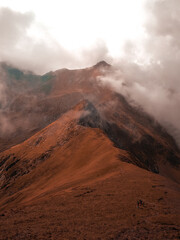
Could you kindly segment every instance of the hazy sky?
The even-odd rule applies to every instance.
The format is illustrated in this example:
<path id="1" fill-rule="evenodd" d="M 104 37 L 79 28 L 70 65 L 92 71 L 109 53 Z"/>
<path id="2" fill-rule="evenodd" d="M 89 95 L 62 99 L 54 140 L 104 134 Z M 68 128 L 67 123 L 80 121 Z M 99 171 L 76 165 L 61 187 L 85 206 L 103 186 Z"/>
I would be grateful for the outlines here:
<path id="1" fill-rule="evenodd" d="M 90 66 L 102 60 L 105 60 L 117 66 L 116 72 L 101 79 L 103 83 L 109 83 L 114 89 L 128 98 L 130 102 L 134 102 L 138 104 L 154 117 L 172 133 L 180 145 L 180 28 L 180 0 L 48 0 L 44 1 L 40 0 L 33 0 L 29 1 L 19 0 L 0 0 L 0 61 L 6 61 L 18 67 L 34 71 L 37 73 L 43 73 L 53 70 L 63 68 L 78 68 Z"/>
<path id="2" fill-rule="evenodd" d="M 19 0 L 1 0 L 0 3 L 1 10 L 0 15 L 0 34 L 6 43 L 2 47 L 4 48 L 1 55 L 1 60 L 7 60 L 39 72 L 43 72 L 52 68 L 54 69 L 64 67 L 68 67 L 73 68 L 91 65 L 95 63 L 103 58 L 110 61 L 114 58 L 122 55 L 123 46 L 128 39 L 133 40 L 141 38 L 145 35 L 143 25 L 145 17 L 144 4 L 146 0 L 53 0 L 33 0 L 29 1 Z M 33 65 L 31 60 L 35 55 L 37 56 Z"/>

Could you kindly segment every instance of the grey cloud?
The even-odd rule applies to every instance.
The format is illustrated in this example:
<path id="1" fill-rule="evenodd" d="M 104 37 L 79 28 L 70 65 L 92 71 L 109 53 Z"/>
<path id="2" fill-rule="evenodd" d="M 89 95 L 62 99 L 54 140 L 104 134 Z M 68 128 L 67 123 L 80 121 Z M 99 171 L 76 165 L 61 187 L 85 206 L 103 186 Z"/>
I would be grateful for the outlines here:
<path id="1" fill-rule="evenodd" d="M 23 70 L 30 70 L 39 74 L 66 67 L 67 68 L 79 68 L 94 64 L 99 60 L 104 59 L 108 53 L 107 48 L 104 42 L 100 41 L 96 43 L 89 49 L 83 49 L 77 54 L 73 54 L 64 48 L 54 39 L 53 39 L 43 27 L 39 26 L 39 31 L 42 31 L 42 37 L 38 39 L 35 39 L 29 35 L 28 30 L 34 25 L 38 26 L 35 17 L 32 12 L 24 13 L 15 12 L 8 8 L 0 8 L 0 62 L 6 62 L 12 66 L 16 67 Z M 32 96 L 25 92 L 18 89 L 19 88 L 13 89 L 8 87 L 6 72 L 3 69 L 0 63 L 0 138 L 4 135 L 12 134 L 23 125 L 23 128 L 28 128 L 31 124 L 31 119 L 39 116 L 35 112 L 29 121 L 26 116 L 17 115 L 19 116 L 17 120 L 14 119 L 10 109 L 8 108 L 10 102 L 14 102 L 19 96 L 23 99 L 29 97 L 31 105 L 38 100 L 32 94 Z"/>
<path id="2" fill-rule="evenodd" d="M 136 43 L 130 41 L 125 44 L 124 53 L 124 57 L 116 61 L 116 69 L 114 73 L 109 73 L 105 78 L 101 79 L 104 83 L 110 84 L 114 89 L 127 97 L 130 103 L 138 105 L 155 118 L 163 125 L 167 128 L 170 133 L 174 136 L 179 144 L 180 146 L 180 64 L 180 17 L 180 0 L 158 0 L 152 1 L 148 0 L 146 4 L 147 17 L 145 25 L 146 37 L 143 41 Z M 141 59 L 140 53 L 144 53 Z M 141 64 L 136 62 L 141 60 Z"/>
<path id="3" fill-rule="evenodd" d="M 5 51 L 6 49 L 7 48 L 16 47 L 16 45 L 21 39 L 24 35 L 24 33 L 30 26 L 34 19 L 34 15 L 32 13 L 28 13 L 24 14 L 18 12 L 14 12 L 7 8 L 1 8 L 0 11 L 0 32 L 1 36 L 0 41 L 0 47 L 1 51 Z"/>
<path id="4" fill-rule="evenodd" d="M 31 12 L 25 13 L 21 13 L 13 11 L 7 8 L 1 8 L 0 11 L 0 61 L 6 61 L 19 68 L 33 71 L 37 73 L 44 73 L 48 71 L 66 67 L 67 68 L 73 68 L 86 67 L 84 66 L 95 64 L 97 60 L 106 59 L 108 52 L 107 48 L 104 42 L 98 42 L 93 45 L 90 49 L 82 49 L 80 53 L 74 54 L 61 46 L 57 41 L 48 35 L 48 32 L 39 26 L 39 31 L 43 33 L 43 37 L 36 40 L 28 35 L 28 29 L 35 24 L 37 27 L 35 16 Z"/>
<path id="5" fill-rule="evenodd" d="M 127 97 L 131 104 L 137 104 L 153 116 L 171 132 L 180 145 L 180 112 L 179 108 L 180 104 L 180 69 L 179 65 L 180 61 L 180 0 L 148 0 L 146 6 L 147 16 L 147 20 L 144 26 L 146 33 L 146 38 L 138 42 L 127 42 L 124 51 L 124 58 L 119 59 L 116 65 L 116 70 L 112 73 L 107 73 L 106 77 L 102 79 L 103 83 L 107 83 L 114 87 L 114 89 Z M 76 68 L 83 67 L 94 64 L 98 61 L 103 59 L 111 62 L 106 45 L 103 41 L 98 41 L 89 49 L 82 49 L 79 54 L 73 54 L 65 49 L 52 38 L 35 40 L 28 35 L 28 30 L 35 22 L 35 16 L 31 13 L 18 13 L 6 8 L 0 10 L 0 31 L 1 35 L 0 42 L 0 61 L 6 61 L 18 67 L 34 71 L 38 73 L 43 73 L 47 71 L 58 69 L 62 67 Z M 0 90 L 0 94 L 4 92 L 4 86 L 1 80 Z M 143 64 L 137 64 L 137 60 L 141 62 Z"/>
<path id="6" fill-rule="evenodd" d="M 111 62 L 112 60 L 113 59 L 109 56 L 108 49 L 104 41 L 100 40 L 97 40 L 95 44 L 88 49 L 83 49 L 81 52 L 79 61 L 81 64 L 82 60 L 85 64 L 85 66 L 93 66 L 91 65 L 95 64 L 100 61 L 104 60 L 108 62 Z"/>

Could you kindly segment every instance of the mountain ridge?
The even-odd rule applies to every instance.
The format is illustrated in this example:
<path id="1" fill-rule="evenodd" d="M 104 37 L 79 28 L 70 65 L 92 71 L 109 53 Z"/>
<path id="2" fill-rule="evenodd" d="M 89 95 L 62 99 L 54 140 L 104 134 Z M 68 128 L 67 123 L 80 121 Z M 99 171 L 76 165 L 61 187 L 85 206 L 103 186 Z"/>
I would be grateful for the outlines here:
<path id="1" fill-rule="evenodd" d="M 173 138 L 149 115 L 130 105 L 124 96 L 116 93 L 109 87 L 99 83 L 98 77 L 106 73 L 105 69 L 112 67 L 103 62 L 90 68 L 77 70 L 60 70 L 50 73 L 51 77 L 44 80 L 35 90 L 31 90 L 31 95 L 27 94 L 26 85 L 20 86 L 26 89 L 19 94 L 16 88 L 8 105 L 0 112 L 15 127 L 13 131 L 0 136 L 5 142 L 0 141 L 0 221 L 2 232 L 0 239 L 51 239 L 51 237 L 55 239 L 125 239 L 129 237 L 136 239 L 149 239 L 173 239 L 179 235 L 178 216 L 180 209 L 178 204 L 180 179 L 179 174 L 180 152 Z M 41 88 L 45 85 L 50 86 L 47 92 Z M 139 199 L 145 204 L 139 208 L 138 203 Z M 21 236 L 17 232 L 17 225 L 21 229 Z M 47 238 L 47 228 L 51 232 L 51 236 Z M 18 89 L 18 85 L 15 80 L 10 79 L 15 85 Z M 36 224 L 33 223 L 35 218 Z"/>

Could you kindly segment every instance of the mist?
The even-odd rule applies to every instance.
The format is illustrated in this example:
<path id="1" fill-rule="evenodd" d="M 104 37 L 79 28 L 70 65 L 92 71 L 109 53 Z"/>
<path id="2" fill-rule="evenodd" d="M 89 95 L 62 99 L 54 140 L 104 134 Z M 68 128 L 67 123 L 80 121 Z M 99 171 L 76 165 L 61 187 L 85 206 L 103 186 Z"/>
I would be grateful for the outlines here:
<path id="1" fill-rule="evenodd" d="M 147 1 L 145 7 L 146 7 L 147 17 L 144 25 L 145 33 L 145 38 L 137 42 L 133 42 L 129 41 L 124 44 L 124 54 L 122 58 L 116 59 L 113 61 L 115 66 L 112 72 L 107 72 L 106 76 L 100 79 L 104 84 L 108 84 L 116 91 L 124 95 L 132 105 L 138 106 L 151 115 L 165 127 L 174 137 L 180 146 L 180 64 L 180 17 L 180 1 L 176 0 L 157 0 L 155 1 Z"/>
<path id="2" fill-rule="evenodd" d="M 107 84 L 119 93 L 123 94 L 128 100 L 130 104 L 138 106 L 151 115 L 167 129 L 175 138 L 180 146 L 180 93 L 180 30 L 180 0 L 150 0 L 145 2 L 146 18 L 144 25 L 144 36 L 140 39 L 136 40 L 129 40 L 124 43 L 124 47 L 118 57 L 112 57 L 106 43 L 103 39 L 97 39 L 92 45 L 87 48 L 80 48 L 77 52 L 73 52 L 65 48 L 51 36 L 45 26 L 41 25 L 37 20 L 35 15 L 31 12 L 20 13 L 9 8 L 0 8 L 0 31 L 1 35 L 0 42 L 0 61 L 9 63 L 18 68 L 32 71 L 39 74 L 62 68 L 78 68 L 91 66 L 99 61 L 104 60 L 110 63 L 114 66 L 112 71 L 108 71 L 105 76 L 100 78 L 101 84 Z M 1 106 L 6 104 L 6 85 L 3 80 L 3 75 L 1 72 L 0 87 L 0 96 Z M 32 28 L 35 28 L 38 33 L 35 38 L 32 34 Z M 7 122 L 2 120 L 3 126 L 7 125 Z M 118 28 L 117 31 L 122 31 Z M 0 118 L 3 120 L 4 116 Z"/>
<path id="3" fill-rule="evenodd" d="M 2 7 L 0 10 L 0 32 L 1 36 L 0 41 L 0 62 L 5 62 L 9 63 L 18 68 L 26 70 L 30 70 L 37 74 L 43 74 L 52 70 L 56 70 L 62 68 L 78 68 L 90 66 L 96 63 L 102 59 L 109 60 L 108 51 L 106 44 L 103 40 L 96 40 L 92 45 L 87 48 L 82 48 L 78 51 L 74 52 L 70 51 L 62 46 L 50 35 L 47 28 L 41 24 L 36 21 L 36 16 L 31 12 L 27 12 L 23 13 L 14 11 L 9 8 Z M 31 33 L 32 29 L 37 32 L 37 36 L 35 36 Z"/>

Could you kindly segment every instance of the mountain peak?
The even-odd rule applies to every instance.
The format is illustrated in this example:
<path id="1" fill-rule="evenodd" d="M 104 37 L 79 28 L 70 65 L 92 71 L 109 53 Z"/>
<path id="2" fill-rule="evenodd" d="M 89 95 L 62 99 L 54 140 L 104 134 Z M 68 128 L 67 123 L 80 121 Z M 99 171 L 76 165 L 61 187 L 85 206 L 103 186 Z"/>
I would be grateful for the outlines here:
<path id="1" fill-rule="evenodd" d="M 94 67 L 98 68 L 101 67 L 108 67 L 112 66 L 105 61 L 103 60 L 94 65 Z"/>

